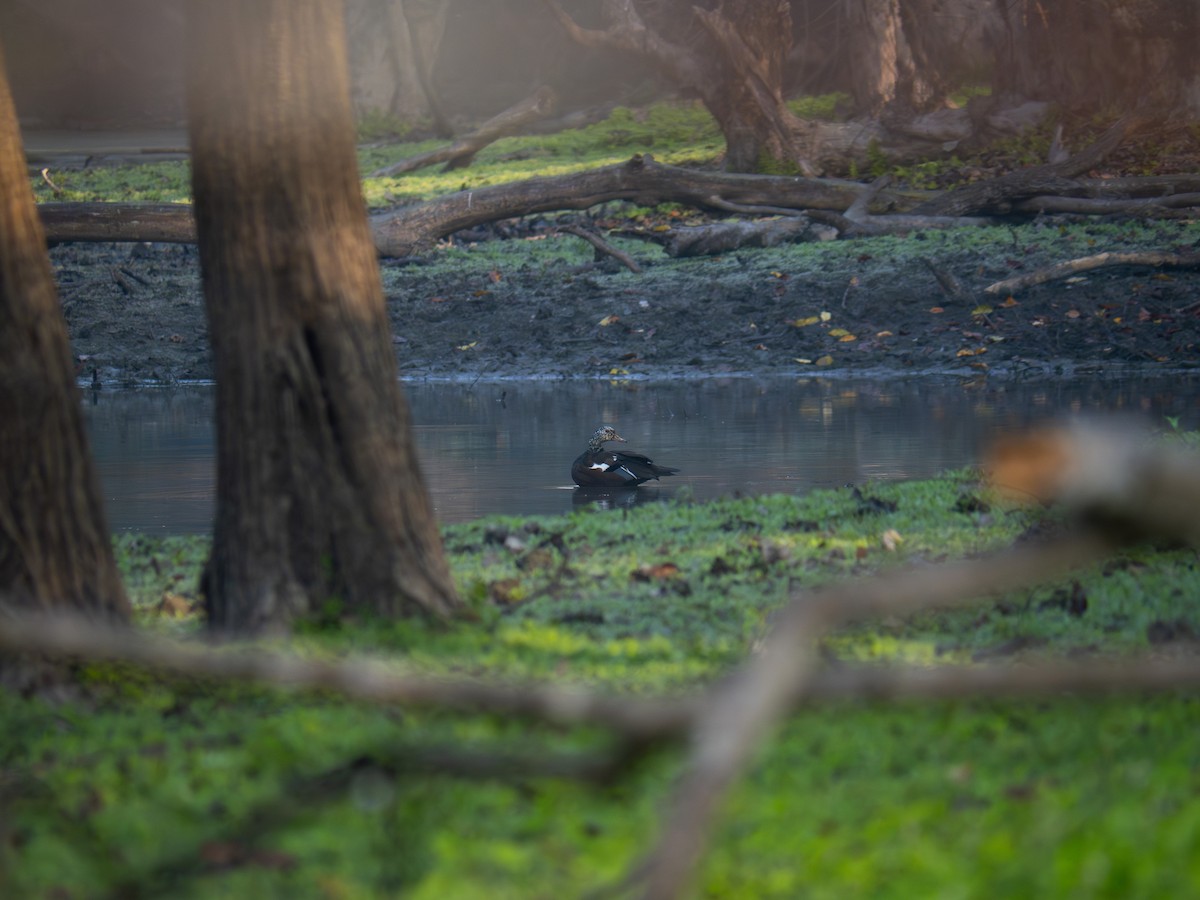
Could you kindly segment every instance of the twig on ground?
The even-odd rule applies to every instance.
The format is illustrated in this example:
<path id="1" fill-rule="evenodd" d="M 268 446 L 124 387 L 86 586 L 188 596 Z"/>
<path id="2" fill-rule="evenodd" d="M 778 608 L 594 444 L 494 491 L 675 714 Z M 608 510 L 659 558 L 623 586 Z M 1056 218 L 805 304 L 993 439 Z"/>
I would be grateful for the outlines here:
<path id="1" fill-rule="evenodd" d="M 614 247 L 598 235 L 577 225 L 567 225 L 557 227 L 558 232 L 568 233 L 578 237 L 588 242 L 599 252 L 611 256 L 635 274 L 642 274 L 642 269 L 628 254 Z"/>
<path id="2" fill-rule="evenodd" d="M 61 196 L 63 192 L 51 178 L 49 172 L 50 171 L 48 167 L 44 167 L 40 171 L 41 178 L 51 189 L 55 196 Z"/>
<path id="3" fill-rule="evenodd" d="M 1106 252 L 1063 262 L 1015 277 L 996 282 L 983 289 L 986 294 L 1009 293 L 1029 287 L 1070 276 L 1077 273 L 1105 267 L 1122 266 L 1142 266 L 1176 268 L 1200 268 L 1200 253 L 1173 253 L 1165 251 L 1132 251 L 1128 252 Z"/>

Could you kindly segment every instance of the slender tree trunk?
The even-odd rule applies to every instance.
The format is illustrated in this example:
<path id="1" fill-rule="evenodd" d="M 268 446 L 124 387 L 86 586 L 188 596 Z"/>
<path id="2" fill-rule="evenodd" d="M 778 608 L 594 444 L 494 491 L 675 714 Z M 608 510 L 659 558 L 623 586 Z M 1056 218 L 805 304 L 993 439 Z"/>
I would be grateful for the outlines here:
<path id="1" fill-rule="evenodd" d="M 0 614 L 14 606 L 49 611 L 61 608 L 120 622 L 128 618 L 128 607 L 114 559 L 110 535 L 85 434 L 66 327 L 61 314 L 41 224 L 37 215 L 7 79 L 0 57 Z M 0 683 L 32 691 L 61 677 L 62 669 L 43 660 L 0 658 Z"/>
<path id="2" fill-rule="evenodd" d="M 204 584 L 212 627 L 247 631 L 280 630 L 298 615 L 338 607 L 351 613 L 449 615 L 459 607 L 412 442 L 408 408 L 400 389 L 375 256 L 357 174 L 341 4 L 335 0 L 194 0 L 190 8 L 189 113 L 196 218 L 217 386 L 218 497 L 213 549 Z"/>

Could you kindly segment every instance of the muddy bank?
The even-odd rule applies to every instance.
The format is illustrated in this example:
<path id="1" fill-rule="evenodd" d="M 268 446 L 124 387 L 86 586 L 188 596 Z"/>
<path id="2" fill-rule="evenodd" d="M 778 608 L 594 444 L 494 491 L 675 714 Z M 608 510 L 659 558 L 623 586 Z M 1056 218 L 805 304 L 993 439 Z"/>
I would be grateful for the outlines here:
<path id="1" fill-rule="evenodd" d="M 985 284 L 1051 263 L 1106 250 L 1193 248 L 1200 235 L 1196 226 L 1186 222 L 969 229 L 745 251 L 707 259 L 673 260 L 654 246 L 630 240 L 620 243 L 646 270 L 635 276 L 611 260 L 594 261 L 591 248 L 572 238 L 494 241 L 445 246 L 418 263 L 383 262 L 382 275 L 401 374 L 410 379 L 639 376 L 664 377 L 741 373 L 754 374 L 989 372 L 994 374 L 1100 372 L 1131 367 L 1150 372 L 1195 366 L 1200 338 L 1200 272 L 1105 269 L 998 298 L 980 293 Z M 212 375 L 196 249 L 177 245 L 77 244 L 54 247 L 51 254 L 81 378 L 111 384 L 208 380 Z M 969 292 L 968 300 L 952 300 L 940 289 L 928 263 L 954 275 Z"/>

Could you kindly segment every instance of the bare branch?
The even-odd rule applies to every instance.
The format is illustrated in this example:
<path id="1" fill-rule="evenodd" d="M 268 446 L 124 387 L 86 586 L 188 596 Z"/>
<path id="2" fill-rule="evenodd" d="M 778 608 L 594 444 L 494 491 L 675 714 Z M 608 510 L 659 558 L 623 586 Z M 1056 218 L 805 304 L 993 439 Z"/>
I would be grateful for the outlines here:
<path id="1" fill-rule="evenodd" d="M 650 740 L 680 731 L 691 717 L 698 698 L 685 696 L 644 700 L 547 685 L 499 685 L 464 679 L 433 678 L 400 673 L 381 662 L 361 660 L 327 661 L 267 652 L 258 647 L 215 649 L 141 634 L 132 630 L 108 627 L 80 617 L 13 614 L 0 619 L 0 647 L 12 653 L 33 653 L 127 662 L 163 672 L 218 681 L 252 681 L 292 690 L 332 690 L 362 702 L 501 713 L 529 717 L 560 725 L 600 724 L 636 740 Z"/>
<path id="2" fill-rule="evenodd" d="M 368 177 L 395 176 L 445 162 L 447 170 L 468 166 L 477 152 L 493 142 L 517 131 L 525 125 L 549 114 L 554 107 L 555 95 L 551 89 L 543 86 L 527 97 L 490 119 L 474 131 L 447 146 L 404 159 L 374 171 Z"/>
<path id="3" fill-rule="evenodd" d="M 1057 164 L 1047 164 L 1014 171 L 996 178 L 963 186 L 943 193 L 916 208 L 913 212 L 920 215 L 953 216 L 994 209 L 997 204 L 1005 201 L 1018 200 L 1044 193 L 1067 193 L 1076 187 L 1070 180 L 1097 165 L 1120 145 L 1127 135 L 1143 124 L 1142 120 L 1127 115 L 1112 125 L 1093 143 L 1065 161 Z"/>
<path id="4" fill-rule="evenodd" d="M 1200 253 L 1173 253 L 1165 251 L 1143 251 L 1115 252 L 1097 254 L 1063 262 L 994 283 L 983 289 L 986 294 L 1007 294 L 1029 287 L 1070 276 L 1080 272 L 1115 266 L 1146 266 L 1160 268 L 1200 268 Z"/>
<path id="5" fill-rule="evenodd" d="M 797 595 L 779 616 L 761 654 L 748 663 L 740 674 L 726 682 L 702 709 L 693 733 L 691 756 L 663 825 L 661 838 L 638 871 L 648 900 L 663 900 L 685 894 L 723 796 L 765 736 L 791 705 L 807 694 L 818 660 L 816 641 L 834 625 L 883 613 L 901 615 L 925 608 L 960 604 L 1058 576 L 1072 568 L 1101 558 L 1112 548 L 1108 542 L 1088 537 L 1005 553 L 986 559 L 895 573 L 836 587 L 816 595 Z"/>
<path id="6" fill-rule="evenodd" d="M 574 225 L 558 227 L 559 232 L 568 233 L 587 241 L 599 252 L 611 256 L 635 274 L 642 274 L 642 269 L 628 254 L 614 247 L 595 233 Z"/>

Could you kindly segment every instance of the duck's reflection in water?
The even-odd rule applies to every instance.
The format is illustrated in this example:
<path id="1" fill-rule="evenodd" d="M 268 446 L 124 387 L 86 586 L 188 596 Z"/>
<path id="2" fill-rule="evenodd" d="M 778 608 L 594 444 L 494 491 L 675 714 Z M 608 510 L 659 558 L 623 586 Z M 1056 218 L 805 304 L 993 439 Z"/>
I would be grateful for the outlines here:
<path id="1" fill-rule="evenodd" d="M 630 508 L 648 503 L 667 502 L 675 492 L 671 489 L 665 489 L 641 487 L 581 487 L 574 488 L 572 499 L 573 507 L 593 506 L 598 509 L 609 509 Z"/>

